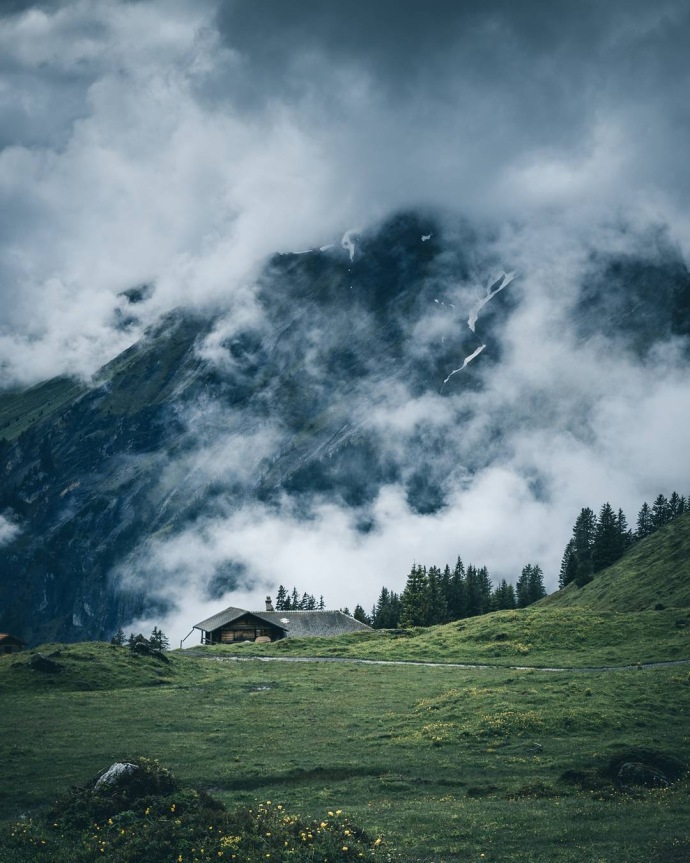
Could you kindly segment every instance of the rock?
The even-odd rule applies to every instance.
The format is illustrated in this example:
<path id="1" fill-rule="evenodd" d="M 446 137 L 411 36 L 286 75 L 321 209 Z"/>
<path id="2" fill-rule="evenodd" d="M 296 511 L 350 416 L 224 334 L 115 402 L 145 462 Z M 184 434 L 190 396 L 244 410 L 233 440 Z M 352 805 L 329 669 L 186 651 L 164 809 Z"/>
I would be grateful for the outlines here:
<path id="1" fill-rule="evenodd" d="M 116 762 L 107 769 L 95 782 L 94 789 L 97 791 L 105 787 L 109 787 L 120 784 L 124 780 L 131 774 L 141 769 L 137 765 L 127 762 Z"/>
<path id="2" fill-rule="evenodd" d="M 617 775 L 617 781 L 621 788 L 667 788 L 670 784 L 669 780 L 664 772 L 657 768 L 641 762 L 626 761 L 621 765 Z"/>
<path id="3" fill-rule="evenodd" d="M 114 763 L 104 771 L 97 776 L 91 787 L 91 791 L 101 797 L 108 797 L 122 801 L 131 801 L 147 796 L 173 793 L 178 787 L 176 780 L 170 772 L 153 761 L 144 758 L 131 761 L 122 761 Z"/>
<path id="4" fill-rule="evenodd" d="M 28 664 L 33 670 L 48 674 L 55 674 L 59 673 L 63 670 L 63 666 L 59 663 L 43 654 L 38 653 L 32 656 Z"/>
<path id="5" fill-rule="evenodd" d="M 163 662 L 168 663 L 170 661 L 164 652 L 152 647 L 148 642 L 142 642 L 136 642 L 133 644 L 131 649 L 133 654 L 138 655 L 151 656 Z"/>

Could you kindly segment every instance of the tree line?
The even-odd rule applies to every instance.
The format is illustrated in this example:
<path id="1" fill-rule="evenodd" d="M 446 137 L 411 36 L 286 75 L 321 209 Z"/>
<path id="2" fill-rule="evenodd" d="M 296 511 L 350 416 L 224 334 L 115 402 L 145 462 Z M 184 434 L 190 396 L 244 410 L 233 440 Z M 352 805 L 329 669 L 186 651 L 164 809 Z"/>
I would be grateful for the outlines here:
<path id="1" fill-rule="evenodd" d="M 323 596 L 317 601 L 313 595 L 305 592 L 300 595 L 295 586 L 290 593 L 281 583 L 278 588 L 276 596 L 275 609 L 278 611 L 301 610 L 323 610 L 326 608 Z"/>
<path id="2" fill-rule="evenodd" d="M 365 614 L 361 606 L 356 607 L 354 617 L 377 628 L 402 628 L 442 624 L 499 610 L 527 607 L 546 595 L 543 572 L 540 566 L 530 563 L 524 566 L 515 586 L 503 578 L 497 586 L 493 585 L 486 566 L 478 567 L 470 563 L 466 568 L 459 556 L 452 570 L 449 564 L 443 568 L 413 564 L 404 589 L 400 595 L 384 586 L 369 616 Z"/>
<path id="3" fill-rule="evenodd" d="M 688 499 L 674 491 L 669 498 L 659 493 L 651 507 L 645 501 L 638 514 L 635 530 L 630 529 L 623 509 L 614 510 L 610 503 L 606 503 L 600 508 L 598 517 L 590 507 L 582 508 L 574 526 L 571 538 L 565 548 L 559 574 L 559 587 L 572 583 L 582 586 L 591 581 L 594 575 L 617 561 L 638 541 L 650 535 L 690 509 Z"/>

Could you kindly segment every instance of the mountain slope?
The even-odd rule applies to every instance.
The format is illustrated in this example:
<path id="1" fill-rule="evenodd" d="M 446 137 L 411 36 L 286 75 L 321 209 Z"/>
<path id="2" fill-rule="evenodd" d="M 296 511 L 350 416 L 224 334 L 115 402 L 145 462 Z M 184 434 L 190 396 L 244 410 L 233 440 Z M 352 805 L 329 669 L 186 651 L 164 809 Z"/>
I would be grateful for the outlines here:
<path id="1" fill-rule="evenodd" d="M 668 608 L 690 607 L 690 513 L 687 513 L 638 543 L 616 564 L 596 574 L 591 582 L 579 589 L 574 583 L 540 601 L 537 605 L 550 608 L 577 607 L 594 611 L 639 611 L 650 610 L 660 605 Z"/>
<path id="2" fill-rule="evenodd" d="M 251 580 L 250 561 L 223 552 L 203 562 L 167 554 L 171 543 L 188 544 L 217 523 L 224 532 L 231 516 L 257 503 L 274 513 L 285 507 L 293 518 L 308 521 L 325 504 L 347 515 L 359 535 L 377 531 L 375 505 L 382 488 L 394 487 L 414 515 L 441 513 L 475 475 L 505 457 L 512 433 L 562 423 L 569 433 L 591 434 L 586 419 L 589 386 L 572 401 L 538 375 L 514 398 L 512 380 L 490 393 L 493 378 L 527 356 L 541 363 L 530 331 L 516 356 L 514 324 L 526 299 L 525 285 L 498 253 L 490 232 L 416 213 L 403 213 L 360 235 L 349 232 L 339 244 L 304 253 L 276 255 L 267 262 L 244 305 L 232 295 L 223 307 L 175 311 L 162 318 L 140 341 L 100 370 L 89 386 L 59 378 L 21 393 L 0 394 L 0 526 L 11 524 L 0 537 L 0 627 L 30 642 L 103 638 L 137 618 L 162 614 L 184 594 L 215 600 Z M 597 266 L 609 280 L 588 279 L 564 305 L 558 295 L 555 316 L 578 342 L 602 345 L 606 355 L 642 363 L 670 341 L 682 356 L 690 329 L 690 281 L 675 249 L 655 245 L 655 265 L 620 255 Z M 135 290 L 130 301 L 144 309 L 154 290 Z M 633 316 L 625 291 L 639 274 Z M 535 494 L 541 494 L 540 477 L 533 475 Z"/>

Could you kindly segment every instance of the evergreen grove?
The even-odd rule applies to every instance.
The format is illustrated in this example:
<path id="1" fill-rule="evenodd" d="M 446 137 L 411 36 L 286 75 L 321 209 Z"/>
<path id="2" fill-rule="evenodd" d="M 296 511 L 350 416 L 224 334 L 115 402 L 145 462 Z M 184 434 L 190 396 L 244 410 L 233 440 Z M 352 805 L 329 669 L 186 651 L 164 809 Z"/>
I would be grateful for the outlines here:
<path id="1" fill-rule="evenodd" d="M 689 509 L 688 500 L 674 491 L 668 499 L 659 493 L 651 507 L 645 501 L 638 514 L 635 532 L 629 528 L 625 515 L 620 508 L 616 512 L 608 501 L 602 506 L 597 517 L 592 509 L 583 507 L 574 525 L 572 535 L 565 549 L 559 573 L 559 588 L 571 583 L 582 586 L 592 580 L 594 574 L 610 566 L 623 556 L 636 542 L 650 535 Z"/>
<path id="2" fill-rule="evenodd" d="M 530 563 L 524 566 L 515 585 L 502 579 L 498 585 L 493 585 L 486 567 L 465 566 L 459 556 L 453 568 L 412 564 L 404 590 L 399 594 L 383 586 L 370 614 L 358 603 L 351 616 L 378 629 L 389 629 L 432 626 L 500 610 L 524 608 L 546 596 L 543 572 L 539 565 Z M 674 491 L 669 498 L 659 493 L 651 507 L 645 501 L 638 514 L 635 531 L 630 529 L 623 510 L 614 510 L 609 502 L 601 506 L 598 517 L 590 507 L 581 509 L 563 555 L 559 576 L 560 589 L 571 583 L 582 586 L 592 580 L 595 574 L 616 562 L 638 541 L 650 535 L 690 509 L 690 500 Z M 278 611 L 301 610 L 325 610 L 323 595 L 317 600 L 312 594 L 299 592 L 295 586 L 290 592 L 281 584 L 277 592 L 275 607 Z M 169 648 L 168 638 L 155 626 L 149 641 L 152 646 L 165 650 Z M 126 638 L 120 628 L 112 640 L 113 644 L 123 644 Z M 343 608 L 343 612 L 349 615 L 349 609 Z"/>

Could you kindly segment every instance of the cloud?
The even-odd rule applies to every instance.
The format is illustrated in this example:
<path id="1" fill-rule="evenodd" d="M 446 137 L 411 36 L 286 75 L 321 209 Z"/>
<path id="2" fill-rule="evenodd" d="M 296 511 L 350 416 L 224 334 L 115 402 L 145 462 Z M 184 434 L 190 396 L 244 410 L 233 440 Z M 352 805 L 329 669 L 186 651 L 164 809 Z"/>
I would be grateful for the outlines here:
<path id="1" fill-rule="evenodd" d="M 0 547 L 8 544 L 14 540 L 20 531 L 19 526 L 10 521 L 4 516 L 0 515 Z"/>
<path id="2" fill-rule="evenodd" d="M 474 217 L 531 222 L 535 215 L 566 211 L 582 225 L 615 211 L 641 211 L 645 218 L 670 221 L 686 248 L 690 235 L 686 204 L 690 183 L 684 144 L 688 128 L 686 43 L 689 24 L 687 5 L 679 2 L 583 4 L 436 2 L 428 5 L 381 0 L 356 10 L 339 3 L 305 0 L 287 7 L 276 0 L 228 3 L 75 1 L 66 3 L 10 3 L 0 20 L 0 49 L 9 84 L 0 94 L 0 183 L 2 304 L 0 362 L 4 382 L 34 382 L 53 370 L 86 375 L 124 347 L 125 338 L 113 330 L 111 313 L 118 292 L 146 281 L 158 284 L 152 315 L 182 303 L 224 302 L 255 277 L 260 261 L 273 251 L 316 247 L 354 224 L 367 224 L 396 208 L 424 204 L 462 210 Z"/>
<path id="3" fill-rule="evenodd" d="M 579 508 L 610 501 L 632 514 L 645 496 L 690 486 L 681 434 L 688 421 L 687 357 L 678 339 L 636 354 L 627 337 L 600 325 L 613 310 L 605 304 L 588 318 L 580 308 L 587 286 L 604 284 L 611 257 L 667 261 L 675 244 L 690 261 L 690 168 L 687 160 L 690 10 L 681 0 L 594 2 L 382 0 L 354 6 L 328 0 L 237 0 L 230 2 L 87 0 L 35 3 L 13 0 L 0 11 L 0 240 L 0 386 L 29 384 L 61 372 L 87 377 L 174 306 L 217 309 L 222 317 L 199 355 L 227 375 L 238 372 L 227 343 L 245 330 L 270 336 L 271 308 L 260 299 L 267 255 L 337 244 L 346 228 L 371 225 L 398 208 L 423 207 L 439 221 L 447 248 L 433 277 L 438 301 L 416 319 L 413 360 L 443 380 L 484 342 L 483 354 L 439 391 L 421 392 L 404 379 L 370 381 L 341 394 L 339 410 L 373 439 L 392 473 L 376 496 L 354 511 L 325 496 L 306 503 L 296 494 L 273 506 L 245 501 L 239 509 L 208 513 L 190 530 L 140 550 L 131 577 L 167 572 L 168 598 L 179 604 L 175 638 L 194 608 L 198 618 L 218 605 L 202 597 L 219 566 L 242 563 L 245 590 L 231 599 L 260 606 L 261 594 L 282 581 L 325 596 L 330 605 L 371 604 L 382 583 L 399 590 L 413 560 L 441 564 L 457 556 L 488 565 L 494 578 L 515 578 L 515 566 L 538 559 L 553 585 L 562 547 Z M 210 412 L 201 404 L 187 416 L 191 448 L 160 475 L 160 494 L 186 480 L 201 489 L 217 468 L 236 489 L 287 435 L 282 419 L 269 416 L 256 437 L 233 411 Z M 346 336 L 328 340 L 320 320 L 305 328 L 303 371 L 314 384 L 329 348 L 341 348 Z M 515 282 L 482 311 L 474 340 L 466 322 L 497 268 L 519 271 Z M 143 283 L 155 287 L 127 328 L 121 325 L 128 308 L 120 292 Z M 346 338 L 362 344 L 378 337 L 370 319 L 352 316 Z M 412 483 L 423 481 L 438 491 L 425 515 L 413 505 Z M 326 375 L 315 400 L 333 384 Z M 449 213 L 465 213 L 472 230 Z M 613 293 L 626 296 L 624 280 Z"/>

